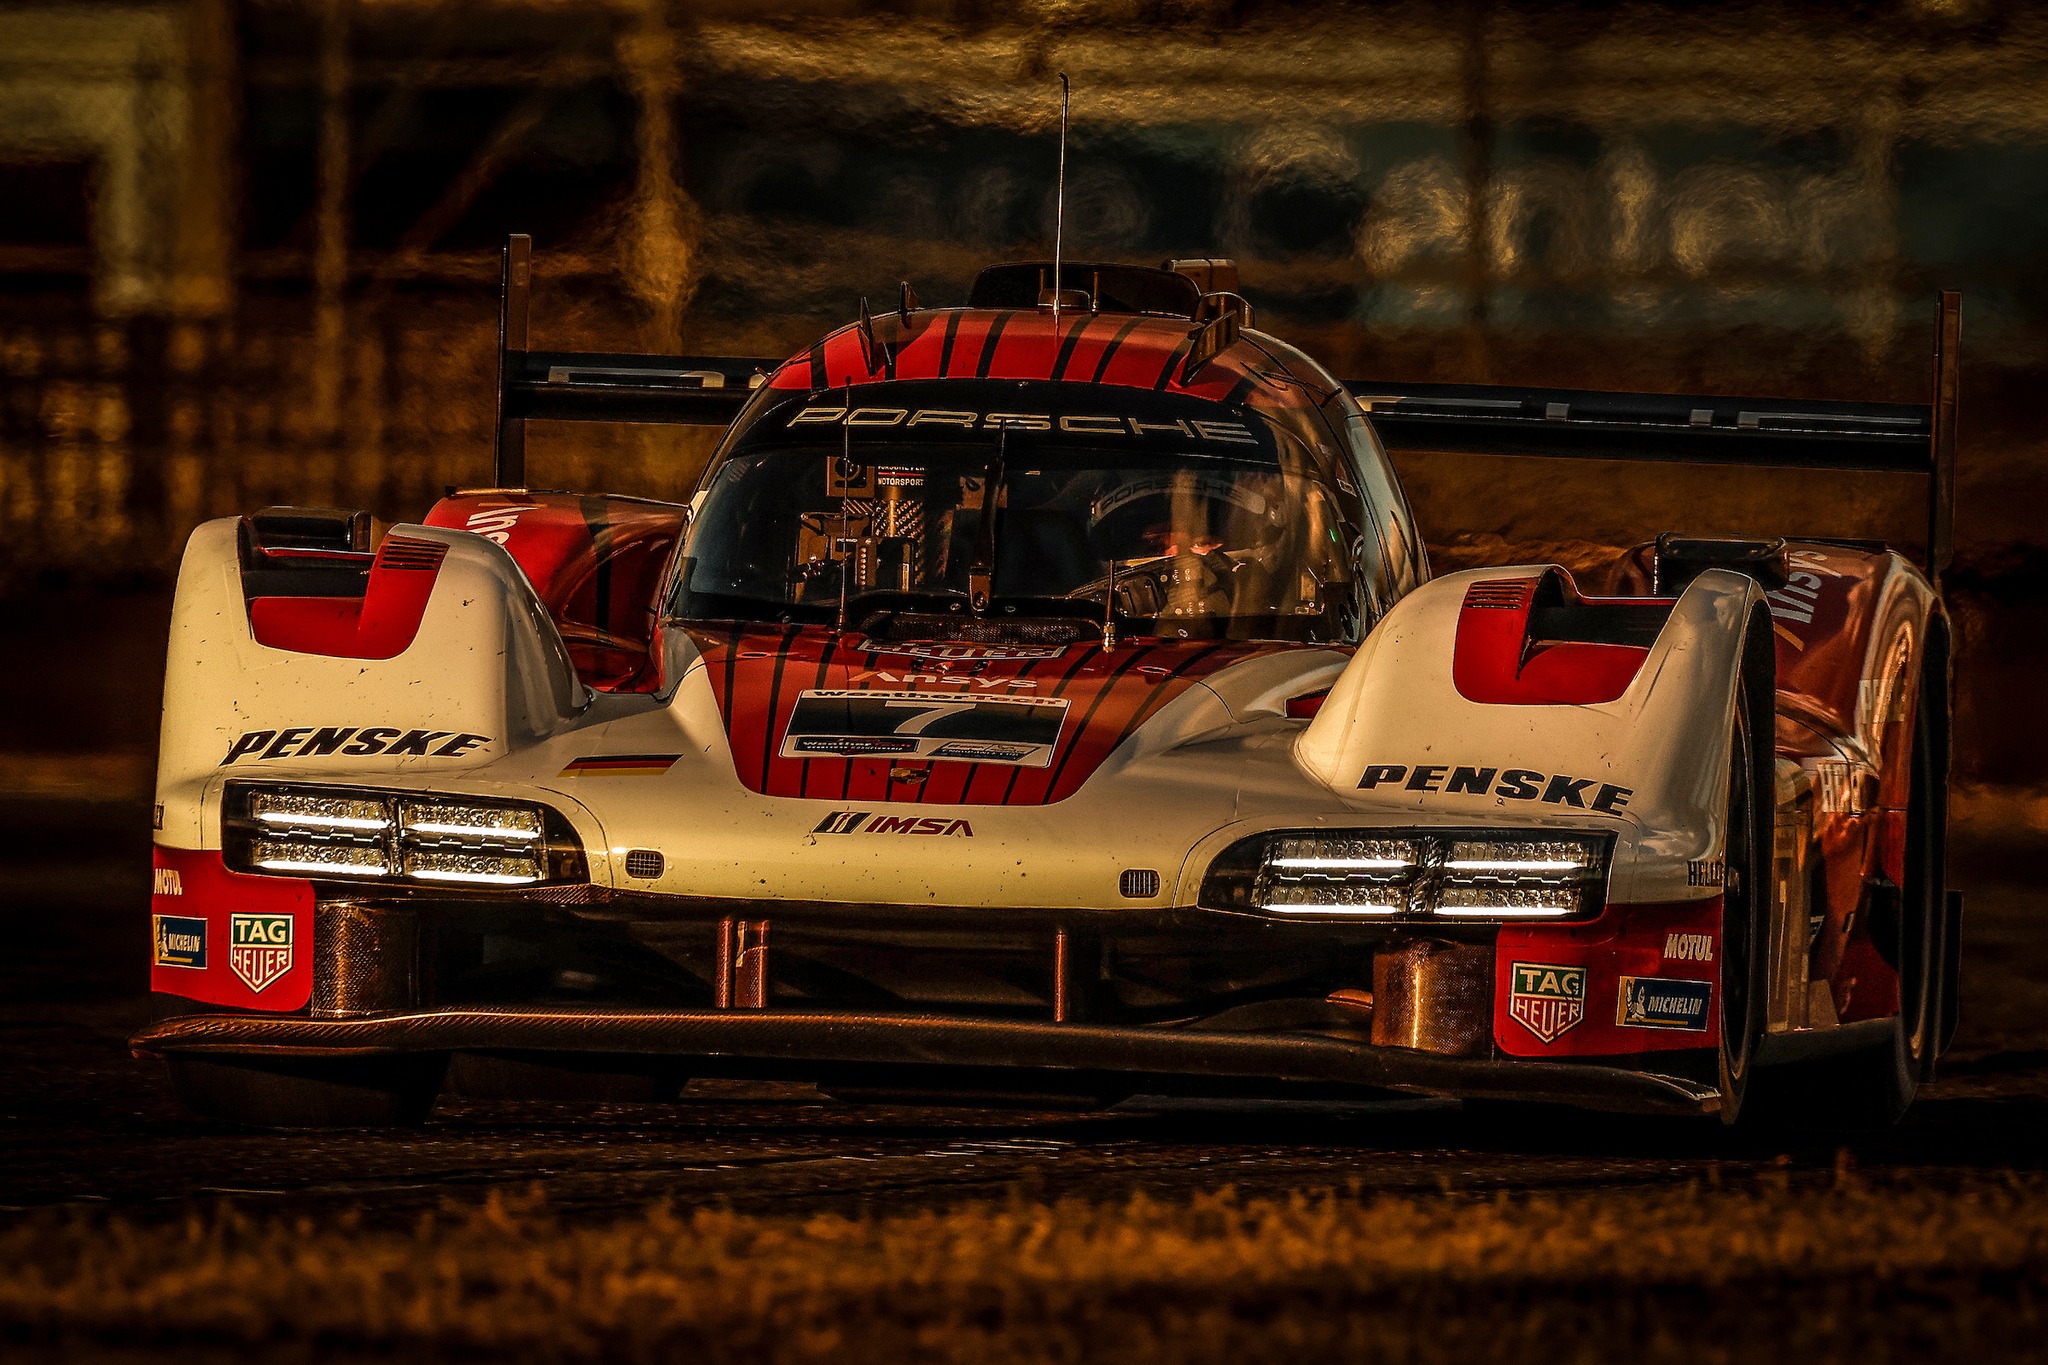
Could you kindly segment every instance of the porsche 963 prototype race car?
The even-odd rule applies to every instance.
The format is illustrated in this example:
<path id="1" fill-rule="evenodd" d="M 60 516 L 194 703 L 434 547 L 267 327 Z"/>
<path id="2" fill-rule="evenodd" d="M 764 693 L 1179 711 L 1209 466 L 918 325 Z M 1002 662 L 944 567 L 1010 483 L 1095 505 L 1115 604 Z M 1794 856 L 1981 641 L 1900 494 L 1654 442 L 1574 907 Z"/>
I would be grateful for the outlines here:
<path id="1" fill-rule="evenodd" d="M 1228 262 L 990 267 L 964 307 L 868 313 L 787 361 L 539 352 L 526 345 L 527 245 L 507 246 L 497 487 L 452 493 L 414 524 L 375 528 L 366 513 L 278 508 L 197 528 L 177 580 L 156 799 L 154 1021 L 131 1040 L 201 1113 L 270 1125 L 417 1121 L 440 1091 L 662 1098 L 693 1077 L 794 1078 L 847 1098 L 917 1095 L 1101 1104 L 1132 1095 L 1408 1094 L 1554 1102 L 1620 1111 L 1884 1123 L 1903 1111 L 1954 1027 L 1958 900 L 1943 885 L 1950 635 L 1933 577 L 1947 551 L 1957 304 L 1942 300 L 1935 401 L 1924 407 L 1344 382 L 1253 323 Z M 1617 564 L 1618 595 L 1590 596 L 1558 565 L 1513 564 L 1432 577 L 1385 443 L 1417 449 L 1923 471 L 1931 484 L 1928 565 L 1871 542 L 1663 537 Z M 715 422 L 725 434 L 688 505 L 525 488 L 526 421 Z"/>

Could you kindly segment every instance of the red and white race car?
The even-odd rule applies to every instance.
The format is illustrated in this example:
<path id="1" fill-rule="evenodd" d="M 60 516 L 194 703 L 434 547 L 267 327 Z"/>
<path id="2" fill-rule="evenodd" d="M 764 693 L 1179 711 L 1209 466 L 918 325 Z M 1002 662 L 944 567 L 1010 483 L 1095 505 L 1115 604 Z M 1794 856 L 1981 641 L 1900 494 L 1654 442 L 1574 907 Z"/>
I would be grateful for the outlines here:
<path id="1" fill-rule="evenodd" d="M 1930 573 L 1879 543 L 1662 537 L 1618 565 L 1622 595 L 1590 597 L 1557 565 L 1507 565 L 1434 577 L 1382 442 L 1429 449 L 1928 472 L 1932 564 L 1946 555 L 1957 307 L 1944 296 L 1934 404 L 1916 407 L 1343 382 L 1252 323 L 1224 261 L 1137 266 L 1009 264 L 982 272 L 966 307 L 869 313 L 784 363 L 528 350 L 525 239 L 508 246 L 498 487 L 449 495 L 415 524 L 375 529 L 366 513 L 279 508 L 198 528 L 177 582 L 158 782 L 153 982 L 159 1018 L 133 1037 L 198 1112 L 271 1125 L 417 1120 L 445 1084 L 480 1092 L 663 1096 L 692 1076 L 803 1078 L 836 1095 L 1030 1096 L 1103 1104 L 1131 1094 L 1424 1094 L 1867 1125 L 1902 1113 L 1953 1028 L 1959 900 L 1943 885 L 1951 632 Z M 523 423 L 543 419 L 720 423 L 728 429 L 689 505 L 524 488 Z"/>

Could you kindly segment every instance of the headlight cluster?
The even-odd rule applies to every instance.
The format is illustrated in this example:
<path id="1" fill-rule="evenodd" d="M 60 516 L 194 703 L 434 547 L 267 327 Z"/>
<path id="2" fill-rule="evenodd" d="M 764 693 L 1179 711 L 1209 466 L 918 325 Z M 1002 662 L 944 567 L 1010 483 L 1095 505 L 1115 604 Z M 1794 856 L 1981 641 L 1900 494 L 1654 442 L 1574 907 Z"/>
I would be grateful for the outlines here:
<path id="1" fill-rule="evenodd" d="M 1203 906 L 1303 919 L 1424 918 L 1457 921 L 1500 921 L 1581 917 L 1599 913 L 1603 896 L 1612 836 L 1458 831 L 1301 831 L 1263 833 L 1232 845 L 1212 863 L 1200 897 Z"/>
<path id="2" fill-rule="evenodd" d="M 318 787 L 279 787 L 230 782 L 225 799 L 225 847 L 228 865 L 241 871 L 311 877 L 508 887 L 588 879 L 583 856 L 573 832 L 556 812 L 535 804 Z"/>

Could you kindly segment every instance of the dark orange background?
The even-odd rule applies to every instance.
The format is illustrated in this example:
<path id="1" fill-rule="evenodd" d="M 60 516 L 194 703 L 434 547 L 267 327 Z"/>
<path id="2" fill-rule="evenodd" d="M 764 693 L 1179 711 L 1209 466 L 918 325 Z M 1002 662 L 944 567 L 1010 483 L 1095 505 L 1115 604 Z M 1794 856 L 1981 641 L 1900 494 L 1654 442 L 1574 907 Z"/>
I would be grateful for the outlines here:
<path id="1" fill-rule="evenodd" d="M 1070 253 L 1145 262 L 1190 255 L 1234 256 L 1261 323 L 1353 377 L 1922 401 L 1928 390 L 1935 291 L 1964 292 L 1962 455 L 1952 599 L 1961 627 L 1963 777 L 2014 793 L 2041 781 L 2048 741 L 2029 719 L 2047 584 L 2037 408 L 2048 357 L 2048 14 L 2009 0 L 1896 0 L 1841 4 L 1320 5 L 1189 0 L 811 4 L 173 0 L 130 7 L 58 6 L 0 14 L 0 637 L 16 667 L 0 671 L 0 753 L 62 756 L 150 747 L 165 589 L 185 534 L 200 520 L 279 502 L 366 506 L 391 521 L 419 517 L 443 488 L 488 478 L 496 245 L 509 230 L 536 237 L 536 345 L 785 354 L 912 281 L 924 303 L 955 303 L 980 264 L 1051 247 L 1059 70 L 1075 81 L 1065 230 Z M 1913 478 L 1410 456 L 1402 468 L 1440 567 L 1553 557 L 1582 568 L 1660 530 L 1881 536 L 1918 548 L 1923 491 Z M 707 432 L 537 429 L 529 464 L 535 484 L 682 496 L 708 453 Z"/>

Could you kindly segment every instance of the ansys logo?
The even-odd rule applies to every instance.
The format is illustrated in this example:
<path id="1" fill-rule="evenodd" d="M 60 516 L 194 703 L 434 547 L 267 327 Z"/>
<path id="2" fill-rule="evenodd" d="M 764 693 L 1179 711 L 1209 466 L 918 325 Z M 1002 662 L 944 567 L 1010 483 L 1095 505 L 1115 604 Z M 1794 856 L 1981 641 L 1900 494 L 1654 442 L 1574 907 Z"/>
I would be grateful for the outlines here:
<path id="1" fill-rule="evenodd" d="M 230 916 L 231 944 L 229 964 L 233 972 L 254 992 L 260 993 L 285 975 L 292 965 L 294 921 L 290 915 L 236 913 Z"/>
<path id="2" fill-rule="evenodd" d="M 1586 969 L 1582 966 L 1516 963 L 1511 963 L 1511 984 L 1508 1013 L 1547 1045 L 1583 1020 L 1586 991 Z"/>

